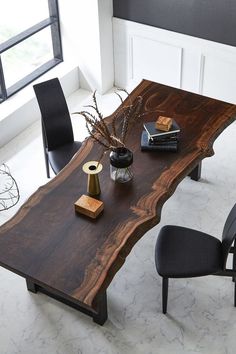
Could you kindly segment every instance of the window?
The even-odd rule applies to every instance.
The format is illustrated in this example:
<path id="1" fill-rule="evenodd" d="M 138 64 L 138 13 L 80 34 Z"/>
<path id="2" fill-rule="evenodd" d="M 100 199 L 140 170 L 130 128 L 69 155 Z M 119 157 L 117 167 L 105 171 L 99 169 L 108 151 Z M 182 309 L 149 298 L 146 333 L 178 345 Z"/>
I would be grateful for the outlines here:
<path id="1" fill-rule="evenodd" d="M 58 8 L 57 0 L 23 0 L 19 1 L 15 0 L 10 0 L 6 1 L 0 0 L 0 90 L 0 103 L 2 102 L 62 61 L 62 52 L 60 32 Z"/>

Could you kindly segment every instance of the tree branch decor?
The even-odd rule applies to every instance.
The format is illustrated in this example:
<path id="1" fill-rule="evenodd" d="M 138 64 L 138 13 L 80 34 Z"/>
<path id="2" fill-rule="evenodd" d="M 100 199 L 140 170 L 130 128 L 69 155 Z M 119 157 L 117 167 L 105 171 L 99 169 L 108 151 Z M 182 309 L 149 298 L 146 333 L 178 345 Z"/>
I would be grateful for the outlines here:
<path id="1" fill-rule="evenodd" d="M 86 127 L 90 137 L 101 145 L 102 145 L 105 151 L 107 150 L 114 151 L 119 147 L 125 147 L 128 135 L 132 128 L 132 127 L 141 115 L 140 113 L 142 105 L 143 99 L 140 95 L 133 102 L 128 92 L 124 89 L 119 89 L 115 94 L 117 95 L 122 104 L 118 109 L 116 113 L 113 117 L 111 123 L 107 123 L 103 118 L 104 118 L 97 104 L 96 91 L 93 94 L 93 104 L 84 107 L 90 108 L 92 112 L 86 111 L 75 112 L 72 114 L 78 114 L 84 117 L 86 123 Z M 124 92 L 128 97 L 128 104 L 125 105 L 122 97 L 120 92 Z M 119 119 L 119 127 L 117 123 Z"/>
<path id="2" fill-rule="evenodd" d="M 6 164 L 2 164 L 0 167 L 0 211 L 7 210 L 16 205 L 19 200 L 20 196 L 18 186 L 15 180 L 11 174 L 9 168 Z"/>
<path id="3" fill-rule="evenodd" d="M 88 111 L 84 110 L 79 112 L 74 112 L 74 114 L 78 114 L 84 118 L 86 123 L 86 127 L 90 137 L 102 146 L 103 150 L 100 159 L 98 159 L 97 166 L 98 166 L 106 151 L 110 151 L 110 176 L 113 181 L 121 183 L 125 183 L 131 181 L 133 178 L 132 166 L 133 162 L 133 152 L 128 149 L 126 145 L 129 133 L 131 132 L 133 127 L 141 117 L 147 114 L 157 112 L 163 112 L 159 110 L 141 113 L 143 105 L 143 96 L 138 96 L 133 100 L 131 96 L 125 89 L 119 89 L 115 92 L 121 103 L 120 107 L 116 111 L 108 120 L 105 120 L 98 106 L 96 95 L 96 91 L 92 95 L 93 104 L 85 106 L 90 109 Z M 125 93 L 127 96 L 126 100 L 124 101 L 121 93 Z"/>

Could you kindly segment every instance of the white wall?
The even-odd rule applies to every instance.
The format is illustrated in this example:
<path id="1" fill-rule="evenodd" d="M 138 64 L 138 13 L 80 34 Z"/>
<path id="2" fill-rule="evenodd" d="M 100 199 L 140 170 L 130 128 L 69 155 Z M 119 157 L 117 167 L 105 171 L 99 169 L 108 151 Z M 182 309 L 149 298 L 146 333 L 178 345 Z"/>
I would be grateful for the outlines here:
<path id="1" fill-rule="evenodd" d="M 143 78 L 148 79 L 172 86 L 230 102 L 236 103 L 236 47 L 229 46 L 153 27 L 125 20 L 114 18 L 113 23 L 114 47 L 115 85 L 122 87 L 133 86 Z"/>
<path id="2" fill-rule="evenodd" d="M 63 42 L 63 46 L 64 60 L 69 61 L 74 60 L 79 67 L 80 75 L 80 83 L 81 87 L 92 91 L 96 89 L 99 93 L 103 93 L 110 89 L 113 85 L 114 80 L 113 49 L 112 26 L 113 4 L 113 0 L 70 0 L 70 2 L 59 0 L 62 38 Z"/>
<path id="3" fill-rule="evenodd" d="M 112 0 L 73 0 L 67 1 L 63 0 L 59 0 L 59 8 L 64 62 L 53 69 L 41 77 L 35 82 L 19 92 L 0 105 L 0 147 L 4 145 L 38 119 L 41 117 L 32 87 L 35 83 L 49 79 L 53 77 L 59 77 L 66 97 L 72 93 L 80 87 L 92 90 L 97 89 L 99 93 L 104 93 L 113 86 L 114 78 L 112 24 Z"/>

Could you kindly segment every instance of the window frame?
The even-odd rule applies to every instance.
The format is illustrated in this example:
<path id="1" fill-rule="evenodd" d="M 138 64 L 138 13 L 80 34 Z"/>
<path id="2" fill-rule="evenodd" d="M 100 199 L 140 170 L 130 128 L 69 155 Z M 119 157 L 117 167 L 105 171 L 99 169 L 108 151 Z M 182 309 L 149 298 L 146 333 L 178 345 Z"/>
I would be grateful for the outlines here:
<path id="1" fill-rule="evenodd" d="M 12 37 L 6 41 L 0 44 L 0 104 L 42 75 L 63 61 L 62 45 L 61 41 L 60 24 L 59 19 L 58 0 L 48 0 L 49 17 L 32 26 L 24 31 Z M 4 74 L 4 70 L 1 58 L 1 54 L 22 42 L 32 36 L 38 33 L 42 30 L 49 27 L 50 27 L 51 31 L 51 40 L 53 51 L 53 58 L 43 64 L 38 68 L 33 71 L 18 81 L 8 88 L 6 88 Z"/>

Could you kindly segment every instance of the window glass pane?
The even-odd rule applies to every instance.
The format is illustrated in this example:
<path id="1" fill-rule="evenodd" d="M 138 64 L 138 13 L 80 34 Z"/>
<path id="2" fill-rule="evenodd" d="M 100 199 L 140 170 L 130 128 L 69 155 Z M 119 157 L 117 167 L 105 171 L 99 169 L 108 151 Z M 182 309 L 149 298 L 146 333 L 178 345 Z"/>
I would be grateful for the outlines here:
<path id="1" fill-rule="evenodd" d="M 32 26 L 41 21 L 49 17 L 48 0 L 0 0 L 0 43 L 1 43 Z"/>
<path id="2" fill-rule="evenodd" d="M 26 40 L 20 43 L 3 53 L 1 57 L 2 61 L 5 78 L 6 86 L 8 88 L 21 79 L 32 72 L 43 64 L 49 60 L 53 58 L 53 51 L 51 37 L 51 32 L 50 26 L 45 29 L 30 37 Z"/>

